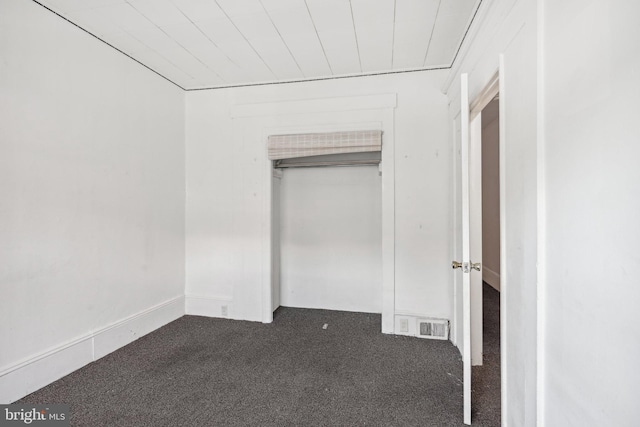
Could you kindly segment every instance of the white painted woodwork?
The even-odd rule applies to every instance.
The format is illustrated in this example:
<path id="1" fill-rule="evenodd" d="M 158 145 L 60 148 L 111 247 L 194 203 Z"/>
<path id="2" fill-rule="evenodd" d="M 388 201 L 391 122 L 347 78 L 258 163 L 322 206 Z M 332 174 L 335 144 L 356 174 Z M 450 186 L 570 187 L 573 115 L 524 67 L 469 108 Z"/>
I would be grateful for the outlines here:
<path id="1" fill-rule="evenodd" d="M 461 185 L 461 252 L 462 256 L 460 261 L 464 265 L 461 270 L 462 278 L 462 337 L 463 383 L 463 419 L 465 424 L 471 425 L 471 368 L 471 273 L 465 270 L 469 270 L 471 250 L 470 244 L 471 230 L 470 205 L 470 175 L 470 134 L 469 111 L 468 74 L 461 74 L 461 104 L 460 116 L 461 124 L 461 165 L 460 169 Z"/>
<path id="2" fill-rule="evenodd" d="M 514 375 L 510 369 L 509 351 L 506 346 L 516 338 L 508 336 L 509 332 L 508 323 L 511 317 L 518 317 L 514 309 L 515 316 L 511 316 L 511 305 L 506 304 L 509 296 L 506 277 L 508 272 L 506 251 L 510 248 L 507 245 L 507 188 L 506 184 L 507 162 L 506 138 L 507 134 L 506 129 L 506 89 L 505 79 L 501 78 L 499 82 L 499 92 L 504 96 L 499 111 L 499 138 L 501 142 L 499 146 L 499 157 L 500 213 L 500 269 L 501 273 L 500 280 L 500 310 L 501 380 L 501 418 L 507 425 L 509 417 L 514 417 L 533 426 L 537 419 L 530 416 L 525 420 L 525 416 L 522 412 L 523 403 L 520 396 L 516 399 L 511 399 L 508 394 L 509 388 L 508 380 Z M 498 70 L 499 76 L 505 76 L 505 58 L 503 53 L 498 55 Z M 525 365 L 524 361 L 513 361 L 516 365 L 521 367 Z M 512 400 L 516 401 L 513 409 L 508 406 Z M 527 364 L 529 378 L 531 374 L 531 365 Z M 522 390 L 522 394 L 527 393 L 531 396 L 531 390 Z M 539 404 L 536 390 L 536 411 Z M 531 343 L 529 342 L 529 348 L 531 351 Z M 538 380 L 536 373 L 536 381 Z"/>
<path id="3" fill-rule="evenodd" d="M 461 134 L 460 113 L 459 111 L 452 123 L 452 136 L 453 140 L 452 149 L 452 163 L 451 168 L 452 174 L 451 183 L 451 207 L 453 227 L 452 233 L 453 241 L 451 248 L 451 260 L 461 261 L 462 257 L 461 236 L 462 230 L 461 203 Z M 462 352 L 463 345 L 462 320 L 462 275 L 461 270 L 457 269 L 453 271 L 452 308 L 451 341 Z"/>
<path id="4" fill-rule="evenodd" d="M 281 255 L 281 218 L 282 214 L 281 205 L 282 201 L 281 194 L 283 171 L 275 169 L 272 173 L 271 190 L 272 188 L 271 207 L 272 214 L 271 221 L 271 282 L 272 304 L 271 308 L 274 312 L 281 304 L 282 299 L 281 296 L 281 268 L 282 264 Z"/>
<path id="5" fill-rule="evenodd" d="M 256 83 L 303 80 L 394 71 L 428 69 L 450 66 L 481 0 L 468 0 L 222 0 L 39 0 L 43 5 L 137 60 L 185 89 L 242 85 Z"/>
<path id="6" fill-rule="evenodd" d="M 178 296 L 104 326 L 68 340 L 59 342 L 55 346 L 41 350 L 20 361 L 0 370 L 0 403 L 5 404 L 11 403 L 69 374 L 74 371 L 111 353 L 145 335 L 185 315 L 185 301 L 183 296 Z"/>
<path id="7" fill-rule="evenodd" d="M 496 97 L 499 91 L 499 74 L 496 72 L 487 85 L 479 94 L 475 97 L 470 106 L 470 118 L 471 120 L 475 119 L 476 115 L 480 114 Z"/>

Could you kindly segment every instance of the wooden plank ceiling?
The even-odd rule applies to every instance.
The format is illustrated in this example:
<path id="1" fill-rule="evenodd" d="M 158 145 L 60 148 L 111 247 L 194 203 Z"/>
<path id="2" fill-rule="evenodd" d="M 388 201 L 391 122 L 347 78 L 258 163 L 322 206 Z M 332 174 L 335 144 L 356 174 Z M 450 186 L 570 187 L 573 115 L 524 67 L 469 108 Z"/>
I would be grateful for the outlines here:
<path id="1" fill-rule="evenodd" d="M 185 89 L 196 89 L 325 78 L 340 76 L 450 67 L 480 0 L 37 0 L 42 4 L 140 62 Z"/>

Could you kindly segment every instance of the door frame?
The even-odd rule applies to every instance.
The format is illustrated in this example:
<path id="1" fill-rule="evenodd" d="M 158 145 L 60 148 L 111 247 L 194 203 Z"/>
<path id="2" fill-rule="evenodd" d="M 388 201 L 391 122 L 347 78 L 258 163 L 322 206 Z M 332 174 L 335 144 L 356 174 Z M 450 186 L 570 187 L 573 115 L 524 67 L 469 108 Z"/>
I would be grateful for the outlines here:
<path id="1" fill-rule="evenodd" d="M 375 115 L 379 120 L 356 122 L 335 122 L 328 124 L 293 124 L 274 127 L 263 126 L 261 139 L 266 143 L 270 135 L 319 133 L 349 131 L 356 131 L 364 129 L 382 129 L 382 138 L 381 161 L 377 168 L 381 174 L 382 224 L 381 246 L 382 258 L 381 332 L 387 334 L 395 334 L 395 194 L 394 125 L 395 93 L 393 99 L 393 108 L 379 108 Z M 280 235 L 274 236 L 274 217 L 280 216 L 279 207 L 275 205 L 273 186 L 273 180 L 264 178 L 265 190 L 269 204 L 264 204 L 265 210 L 262 214 L 268 218 L 268 242 L 264 243 L 265 256 L 269 259 L 262 260 L 269 270 L 264 272 L 264 281 L 262 287 L 262 323 L 269 323 L 273 322 L 273 297 L 275 288 L 280 288 L 280 273 L 276 284 L 273 273 L 274 261 L 279 260 L 280 254 L 275 254 L 274 241 L 278 240 L 276 247 L 280 250 Z M 265 165 L 266 175 L 272 177 L 275 170 L 273 161 L 266 159 Z"/>
<path id="2" fill-rule="evenodd" d="M 500 94 L 499 117 L 499 170 L 500 218 L 500 328 L 501 410 L 501 419 L 506 420 L 507 398 L 506 388 L 507 380 L 507 310 L 506 306 L 508 287 L 507 283 L 506 246 L 506 153 L 505 147 L 506 139 L 506 118 L 504 74 L 504 57 L 500 53 L 497 71 L 488 79 L 480 92 L 474 97 L 469 106 L 468 124 L 471 132 L 471 124 L 486 105 L 494 98 L 496 94 Z M 461 171 L 457 155 L 457 119 L 462 120 L 465 115 L 461 114 L 463 106 L 460 104 L 460 110 L 453 118 L 452 128 L 454 165 L 453 170 L 453 214 L 456 219 L 460 208 L 457 203 L 457 183 L 461 178 Z M 462 320 L 463 313 L 458 313 L 457 307 L 462 296 L 457 290 L 455 275 L 455 269 L 453 273 L 453 303 L 452 342 L 459 348 L 459 341 L 464 338 L 457 336 L 457 322 Z M 454 221 L 453 232 L 453 243 L 452 254 L 455 259 L 457 253 L 456 249 L 458 244 L 457 230 Z M 471 306 L 478 302 L 471 300 Z"/>

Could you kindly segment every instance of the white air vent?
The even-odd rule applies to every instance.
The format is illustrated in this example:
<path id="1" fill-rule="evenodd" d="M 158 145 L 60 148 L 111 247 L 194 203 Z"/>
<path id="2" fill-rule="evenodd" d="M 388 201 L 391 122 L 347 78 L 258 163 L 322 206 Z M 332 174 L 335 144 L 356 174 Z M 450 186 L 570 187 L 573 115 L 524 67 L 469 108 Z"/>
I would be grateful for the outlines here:
<path id="1" fill-rule="evenodd" d="M 442 340 L 447 340 L 449 336 L 449 324 L 448 320 L 442 319 L 417 319 L 416 335 L 417 337 Z"/>

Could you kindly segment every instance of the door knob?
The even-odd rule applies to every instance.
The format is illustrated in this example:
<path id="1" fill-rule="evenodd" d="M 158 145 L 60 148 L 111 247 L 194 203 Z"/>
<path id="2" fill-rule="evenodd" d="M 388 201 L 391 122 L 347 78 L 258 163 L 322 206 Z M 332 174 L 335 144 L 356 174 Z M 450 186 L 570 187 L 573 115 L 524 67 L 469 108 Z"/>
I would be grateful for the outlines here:
<path id="1" fill-rule="evenodd" d="M 472 269 L 477 271 L 481 271 L 481 263 L 471 263 L 452 261 L 452 268 L 455 269 L 459 268 L 463 270 L 464 273 L 469 273 Z"/>

